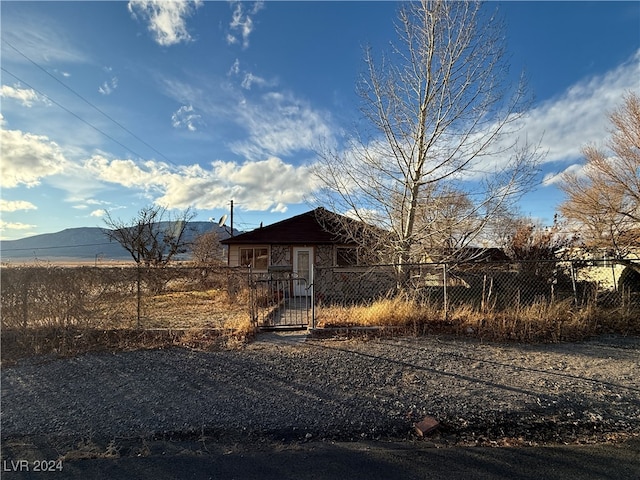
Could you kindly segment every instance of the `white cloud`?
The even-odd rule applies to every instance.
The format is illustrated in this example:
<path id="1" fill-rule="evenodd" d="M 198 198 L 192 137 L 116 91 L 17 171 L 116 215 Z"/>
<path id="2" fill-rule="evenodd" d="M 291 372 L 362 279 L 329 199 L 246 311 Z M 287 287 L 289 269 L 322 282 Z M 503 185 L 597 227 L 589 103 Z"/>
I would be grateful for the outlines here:
<path id="1" fill-rule="evenodd" d="M 155 174 L 160 178 L 167 169 L 166 165 L 149 161 L 140 166 L 130 159 L 122 160 L 121 159 L 109 160 L 103 156 L 99 155 L 95 155 L 85 162 L 85 168 L 94 174 L 100 180 L 121 185 L 128 188 L 142 187 L 147 188 L 156 185 L 152 178 Z"/>
<path id="2" fill-rule="evenodd" d="M 552 99 L 531 110 L 523 123 L 524 133 L 530 140 L 542 138 L 542 148 L 548 150 L 546 162 L 561 162 L 574 161 L 582 157 L 581 149 L 588 144 L 601 143 L 608 137 L 610 128 L 608 115 L 622 100 L 624 94 L 630 90 L 639 91 L 638 77 L 640 79 L 640 49 L 629 61 L 602 75 L 592 77 L 577 83 L 557 98 Z"/>
<path id="3" fill-rule="evenodd" d="M 106 81 L 98 88 L 98 92 L 104 95 L 109 95 L 117 88 L 118 84 L 118 78 L 113 76 L 110 80 Z"/>
<path id="4" fill-rule="evenodd" d="M 244 90 L 228 81 L 212 79 L 207 81 L 208 87 L 194 86 L 175 79 L 160 77 L 160 85 L 167 96 L 174 99 L 184 105 L 192 105 L 213 130 L 218 124 L 225 128 L 230 124 L 238 126 L 243 140 L 229 140 L 230 150 L 248 160 L 257 160 L 272 156 L 283 157 L 297 152 L 314 150 L 320 142 L 333 143 L 335 132 L 335 126 L 329 112 L 316 109 L 313 105 L 289 92 L 270 91 L 256 94 Z M 266 80 L 264 86 L 272 87 L 277 81 Z M 212 83 L 217 85 L 216 89 L 209 88 Z"/>
<path id="5" fill-rule="evenodd" d="M 0 199 L 0 211 L 9 212 L 21 211 L 32 210 L 37 209 L 37 206 L 30 202 L 21 200 L 13 201 L 8 200 L 4 199 Z"/>
<path id="6" fill-rule="evenodd" d="M 246 90 L 251 90 L 252 86 L 255 85 L 262 87 L 274 87 L 278 84 L 278 80 L 272 80 L 270 81 L 251 72 L 244 71 L 243 74 L 242 80 L 240 84 L 241 87 Z M 238 76 L 241 72 L 240 63 L 238 59 L 236 59 L 227 74 L 229 76 Z"/>
<path id="7" fill-rule="evenodd" d="M 309 192 L 315 188 L 314 180 L 307 167 L 288 164 L 278 158 L 272 157 L 265 160 L 241 163 L 219 161 L 213 162 L 208 169 L 197 165 L 192 165 L 175 168 L 163 163 L 150 161 L 138 164 L 130 160 L 114 159 L 110 160 L 102 156 L 95 156 L 85 164 L 85 168 L 102 181 L 114 183 L 133 189 L 138 189 L 152 196 L 156 203 L 171 208 L 184 208 L 191 206 L 200 209 L 225 208 L 230 198 L 234 199 L 241 208 L 248 210 L 265 210 L 284 211 L 288 204 L 301 203 Z"/>
<path id="8" fill-rule="evenodd" d="M 192 39 L 187 29 L 186 22 L 186 18 L 193 14 L 197 8 L 203 4 L 203 0 L 130 0 L 128 4 L 129 11 L 135 19 L 139 16 L 144 20 L 148 22 L 148 28 L 152 33 L 155 41 L 162 46 L 169 46 L 183 42 L 187 42 Z"/>
<path id="9" fill-rule="evenodd" d="M 238 31 L 242 39 L 243 48 L 248 48 L 249 44 L 249 39 L 254 27 L 253 18 L 264 6 L 264 2 L 262 1 L 255 2 L 249 11 L 245 9 L 245 3 L 238 1 L 236 1 L 231 3 L 234 7 L 230 24 L 231 30 Z M 227 34 L 227 41 L 229 45 L 238 43 L 238 39 L 232 34 Z"/>
<path id="10" fill-rule="evenodd" d="M 249 72 L 250 73 L 246 73 L 241 84 L 242 88 L 247 89 L 245 90 L 250 90 L 254 84 L 261 86 L 267 85 L 267 81 L 263 78 L 255 75 Z"/>
<path id="11" fill-rule="evenodd" d="M 297 151 L 306 150 L 313 150 L 320 142 L 333 137 L 334 133 L 331 126 L 330 115 L 313 109 L 308 102 L 296 98 L 290 94 L 272 92 L 262 96 L 258 102 L 239 104 L 236 113 L 237 123 L 247 129 L 249 136 L 249 140 L 232 143 L 230 147 L 236 153 L 250 159 L 254 159 L 267 156 L 285 156 Z"/>
<path id="12" fill-rule="evenodd" d="M 46 105 L 50 105 L 50 102 L 45 98 L 32 89 L 25 89 L 18 86 L 13 87 L 6 85 L 2 85 L 0 89 L 0 97 L 7 98 L 11 98 L 20 101 L 21 104 L 26 107 L 32 107 L 34 103 L 42 103 Z"/>
<path id="13" fill-rule="evenodd" d="M 197 131 L 197 124 L 200 123 L 201 115 L 195 114 L 194 109 L 192 105 L 187 105 L 180 107 L 177 111 L 172 114 L 172 126 L 175 128 L 186 128 L 190 131 Z"/>
<path id="14" fill-rule="evenodd" d="M 228 75 L 238 75 L 240 71 L 240 64 L 239 59 L 236 58 L 233 64 L 228 73 Z"/>
<path id="15" fill-rule="evenodd" d="M 621 103 L 625 94 L 631 90 L 639 92 L 640 64 L 640 49 L 629 60 L 616 68 L 603 74 L 590 77 L 578 82 L 556 97 L 543 102 L 531 109 L 509 127 L 513 132 L 503 136 L 494 144 L 490 146 L 490 151 L 476 160 L 472 170 L 464 172 L 459 178 L 470 180 L 478 180 L 486 173 L 497 171 L 508 166 L 512 162 L 515 151 L 509 147 L 516 141 L 519 146 L 539 144 L 539 153 L 543 154 L 540 160 L 544 169 L 548 170 L 551 164 L 555 164 L 561 170 L 570 164 L 579 162 L 582 158 L 582 148 L 590 144 L 601 144 L 608 138 L 610 129 L 609 114 L 615 107 Z M 547 186 L 557 182 L 556 173 L 546 174 L 543 181 Z M 488 129 L 477 134 L 474 138 L 479 138 L 495 126 L 488 124 Z"/>
<path id="16" fill-rule="evenodd" d="M 584 165 L 578 164 L 573 164 L 568 167 L 562 172 L 558 173 L 551 172 L 546 174 L 543 179 L 542 184 L 547 186 L 556 185 L 562 182 L 562 173 L 575 174 L 582 177 L 584 170 Z"/>
<path id="17" fill-rule="evenodd" d="M 37 227 L 34 225 L 26 224 L 18 222 L 7 222 L 0 220 L 0 229 L 3 230 L 27 230 Z"/>
<path id="18" fill-rule="evenodd" d="M 100 218 L 105 216 L 106 215 L 106 211 L 103 209 L 99 209 L 92 211 L 90 214 L 91 217 L 96 217 Z"/>
<path id="19" fill-rule="evenodd" d="M 2 160 L 2 175 L 0 181 L 0 185 L 5 188 L 15 187 L 22 184 L 31 187 L 38 185 L 41 178 L 59 173 L 63 170 L 68 163 L 58 145 L 47 137 L 23 132 L 18 130 L 1 130 L 3 162 Z"/>
<path id="20" fill-rule="evenodd" d="M 74 38 L 69 38 L 67 29 L 50 16 L 37 13 L 37 9 L 29 9 L 22 12 L 13 12 L 11 21 L 2 22 L 2 38 L 8 48 L 2 48 L 2 63 L 28 63 L 32 60 L 40 64 L 53 65 L 51 64 L 86 63 L 91 62 L 91 58 L 78 48 L 79 43 Z M 12 45 L 16 46 L 20 50 L 18 52 Z"/>

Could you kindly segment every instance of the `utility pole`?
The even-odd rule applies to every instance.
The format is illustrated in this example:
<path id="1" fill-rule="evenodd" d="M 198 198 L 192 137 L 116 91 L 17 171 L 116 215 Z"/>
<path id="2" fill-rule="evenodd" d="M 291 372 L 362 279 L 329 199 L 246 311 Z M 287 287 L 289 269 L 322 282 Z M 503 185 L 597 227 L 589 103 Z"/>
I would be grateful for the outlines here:
<path id="1" fill-rule="evenodd" d="M 234 225 L 233 221 L 234 203 L 233 198 L 230 202 L 230 236 L 233 237 L 234 235 L 234 229 L 233 225 Z"/>

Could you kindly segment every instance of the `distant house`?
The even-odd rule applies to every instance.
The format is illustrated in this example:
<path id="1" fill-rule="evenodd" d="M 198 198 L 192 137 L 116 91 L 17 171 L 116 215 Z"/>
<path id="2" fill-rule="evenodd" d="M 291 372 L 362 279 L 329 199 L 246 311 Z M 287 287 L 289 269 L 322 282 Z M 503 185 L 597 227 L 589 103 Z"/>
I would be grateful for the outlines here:
<path id="1" fill-rule="evenodd" d="M 490 262 L 497 263 L 509 262 L 510 260 L 504 250 L 496 247 L 479 247 L 468 246 L 457 249 L 448 249 L 436 251 L 424 255 L 422 261 L 426 263 L 438 263 L 442 262 L 455 263 L 455 262 L 468 263 Z"/>
<path id="2" fill-rule="evenodd" d="M 581 247 L 572 247 L 569 252 L 563 251 L 566 257 L 570 260 L 582 262 L 582 268 L 578 268 L 577 277 L 578 281 L 584 281 L 595 282 L 601 289 L 608 290 L 616 290 L 621 276 L 625 269 L 629 268 L 625 262 L 617 259 L 611 252 L 604 248 L 594 250 Z M 629 262 L 640 263 L 640 247 L 627 247 L 625 259 Z"/>
<path id="3" fill-rule="evenodd" d="M 330 212 L 321 207 L 270 225 L 223 240 L 222 244 L 228 246 L 228 266 L 251 266 L 254 272 L 292 271 L 298 278 L 304 278 L 307 282 L 311 283 L 312 266 L 354 266 L 358 264 L 358 245 L 350 239 L 354 231 L 346 232 L 345 227 L 356 225 L 357 221 Z"/>

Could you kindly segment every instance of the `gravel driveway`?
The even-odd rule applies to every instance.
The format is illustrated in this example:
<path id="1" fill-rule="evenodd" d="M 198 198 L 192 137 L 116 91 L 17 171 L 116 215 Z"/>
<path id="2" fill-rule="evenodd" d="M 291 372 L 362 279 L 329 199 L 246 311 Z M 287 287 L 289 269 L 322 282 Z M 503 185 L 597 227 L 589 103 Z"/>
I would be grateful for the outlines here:
<path id="1" fill-rule="evenodd" d="M 237 350 L 207 352 L 173 348 L 168 350 L 89 354 L 69 359 L 33 359 L 2 369 L 2 440 L 21 437 L 126 439 L 130 438 L 174 438 L 206 434 L 209 438 L 228 439 L 323 440 L 402 439 L 415 437 L 413 424 L 429 414 L 441 422 L 441 428 L 428 440 L 448 444 L 472 444 L 601 441 L 640 432 L 640 337 L 604 336 L 591 341 L 567 344 L 535 345 L 490 344 L 457 338 L 437 337 L 361 340 L 307 339 L 299 334 L 262 334 L 256 341 Z"/>

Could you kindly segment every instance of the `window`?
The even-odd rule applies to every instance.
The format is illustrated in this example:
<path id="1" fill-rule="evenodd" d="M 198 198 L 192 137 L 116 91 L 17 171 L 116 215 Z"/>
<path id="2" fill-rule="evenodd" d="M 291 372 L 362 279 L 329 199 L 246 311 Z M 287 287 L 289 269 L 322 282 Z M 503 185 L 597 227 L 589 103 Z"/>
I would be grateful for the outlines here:
<path id="1" fill-rule="evenodd" d="M 358 263 L 358 256 L 356 247 L 336 247 L 336 265 L 340 267 L 356 266 Z"/>
<path id="2" fill-rule="evenodd" d="M 268 249 L 265 247 L 260 247 L 256 248 L 240 248 L 240 265 L 246 267 L 250 266 L 257 270 L 267 270 L 268 264 Z"/>

